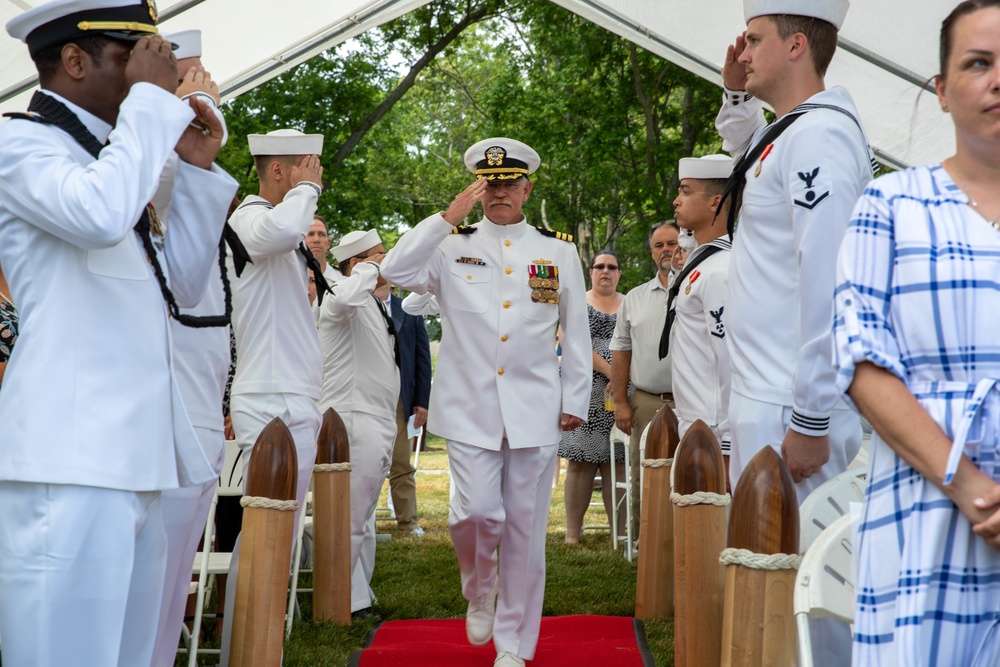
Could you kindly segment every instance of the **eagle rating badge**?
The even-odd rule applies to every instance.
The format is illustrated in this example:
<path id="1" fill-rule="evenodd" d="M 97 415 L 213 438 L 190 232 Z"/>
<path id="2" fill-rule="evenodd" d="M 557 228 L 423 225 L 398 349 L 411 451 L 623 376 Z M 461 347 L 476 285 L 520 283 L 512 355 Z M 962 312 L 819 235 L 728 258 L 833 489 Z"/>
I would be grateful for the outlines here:
<path id="1" fill-rule="evenodd" d="M 531 297 L 533 302 L 554 303 L 559 303 L 559 289 L 558 266 L 551 264 L 536 263 L 529 265 L 529 285 L 532 289 Z"/>

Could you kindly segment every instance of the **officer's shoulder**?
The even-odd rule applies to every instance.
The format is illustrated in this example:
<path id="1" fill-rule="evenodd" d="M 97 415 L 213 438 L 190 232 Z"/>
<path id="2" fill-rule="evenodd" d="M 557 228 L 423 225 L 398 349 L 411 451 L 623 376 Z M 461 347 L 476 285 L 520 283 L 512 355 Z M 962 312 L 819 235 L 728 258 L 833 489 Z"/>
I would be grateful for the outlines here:
<path id="1" fill-rule="evenodd" d="M 457 225 L 450 231 L 450 235 L 466 235 L 473 234 L 478 231 L 477 227 L 473 226 Z"/>
<path id="2" fill-rule="evenodd" d="M 573 243 L 573 236 L 569 234 L 549 229 L 539 226 L 533 226 L 541 235 L 547 237 L 570 243 Z"/>

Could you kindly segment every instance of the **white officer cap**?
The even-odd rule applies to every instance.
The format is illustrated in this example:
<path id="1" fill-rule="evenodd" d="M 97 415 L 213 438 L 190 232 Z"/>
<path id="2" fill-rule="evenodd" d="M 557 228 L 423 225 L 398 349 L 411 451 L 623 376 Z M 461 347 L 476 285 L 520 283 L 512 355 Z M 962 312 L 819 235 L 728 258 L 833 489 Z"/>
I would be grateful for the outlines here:
<path id="1" fill-rule="evenodd" d="M 251 155 L 256 156 L 309 155 L 318 155 L 322 153 L 324 134 L 305 134 L 295 129 L 282 129 L 263 134 L 248 134 L 248 141 Z"/>
<path id="2" fill-rule="evenodd" d="M 464 162 L 468 169 L 478 177 L 490 180 L 515 180 L 533 173 L 540 166 L 540 157 L 532 148 L 521 142 L 503 137 L 495 137 L 478 142 L 469 148 L 464 155 Z"/>
<path id="3" fill-rule="evenodd" d="M 156 26 L 158 16 L 154 0 L 53 0 L 17 15 L 5 25 L 9 35 L 26 43 L 32 57 L 47 47 L 67 43 L 85 36 L 102 34 L 125 41 L 138 41 L 141 37 L 159 32 Z"/>
<path id="4" fill-rule="evenodd" d="M 178 60 L 186 58 L 200 58 L 202 55 L 201 30 L 193 29 L 167 34 L 163 36 L 175 45 L 174 54 Z"/>
<path id="5" fill-rule="evenodd" d="M 745 19 L 748 24 L 752 18 L 768 15 L 789 15 L 810 17 L 828 21 L 839 31 L 844 21 L 849 7 L 849 0 L 744 0 L 744 9 Z"/>
<path id="6" fill-rule="evenodd" d="M 714 154 L 696 158 L 683 158 L 679 160 L 678 176 L 679 180 L 688 179 L 728 179 L 733 169 L 733 159 L 727 155 Z"/>
<path id="7" fill-rule="evenodd" d="M 363 231 L 359 230 L 350 232 L 343 237 L 338 245 L 331 250 L 338 263 L 356 256 L 380 244 L 381 240 L 376 230 L 371 230 Z"/>

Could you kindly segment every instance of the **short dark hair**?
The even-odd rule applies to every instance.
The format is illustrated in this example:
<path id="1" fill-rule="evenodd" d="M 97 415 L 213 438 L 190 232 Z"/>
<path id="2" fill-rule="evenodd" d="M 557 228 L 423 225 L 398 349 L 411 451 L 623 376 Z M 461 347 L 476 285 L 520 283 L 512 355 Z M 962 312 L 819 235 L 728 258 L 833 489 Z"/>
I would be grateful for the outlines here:
<path id="1" fill-rule="evenodd" d="M 112 39 L 99 33 L 91 36 L 80 37 L 72 41 L 46 47 L 39 51 L 33 58 L 39 77 L 40 83 L 44 85 L 56 74 L 61 63 L 62 48 L 71 43 L 76 45 L 91 57 L 95 64 L 95 68 L 100 68 L 102 64 L 102 54 Z"/>
<path id="2" fill-rule="evenodd" d="M 305 156 L 301 155 L 258 155 L 253 157 L 255 169 L 257 170 L 258 178 L 263 179 L 262 175 L 266 173 L 270 163 L 277 161 L 283 165 L 289 167 L 294 166 Z"/>
<path id="3" fill-rule="evenodd" d="M 958 5 L 954 9 L 943 22 L 940 33 L 940 45 L 939 49 L 940 65 L 940 75 L 944 77 L 953 46 L 954 26 L 961 17 L 987 8 L 1000 8 L 1000 0 L 966 0 Z"/>
<path id="4" fill-rule="evenodd" d="M 651 247 L 651 240 L 654 232 L 661 227 L 666 225 L 673 228 L 679 235 L 680 230 L 679 226 L 675 220 L 672 219 L 655 223 L 651 226 L 646 241 L 647 247 Z"/>
<path id="5" fill-rule="evenodd" d="M 815 69 L 820 76 L 824 76 L 836 50 L 838 42 L 838 31 L 834 25 L 826 20 L 805 16 L 779 14 L 771 15 L 780 38 L 784 40 L 797 33 L 804 34 L 810 47 L 811 58 Z"/>
<path id="6" fill-rule="evenodd" d="M 327 221 L 325 217 L 315 212 L 313 216 L 314 220 L 318 220 L 326 226 L 327 225 Z"/>
<path id="7" fill-rule="evenodd" d="M 591 264 L 590 268 L 593 268 L 594 261 L 598 257 L 604 255 L 610 256 L 614 258 L 620 269 L 621 269 L 621 262 L 617 254 L 613 250 L 607 249 L 603 249 L 594 254 Z"/>

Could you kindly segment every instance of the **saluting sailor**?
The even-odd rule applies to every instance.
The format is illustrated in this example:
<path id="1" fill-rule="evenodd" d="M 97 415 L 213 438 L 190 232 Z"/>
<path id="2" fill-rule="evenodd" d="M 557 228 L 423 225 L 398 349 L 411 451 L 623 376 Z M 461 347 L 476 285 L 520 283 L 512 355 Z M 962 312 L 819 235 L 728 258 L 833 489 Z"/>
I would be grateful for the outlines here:
<path id="1" fill-rule="evenodd" d="M 221 143 L 222 126 L 203 100 L 183 102 L 174 95 L 179 80 L 170 42 L 158 36 L 154 3 L 131 0 L 56 0 L 22 13 L 6 25 L 10 36 L 26 41 L 43 89 L 32 98 L 28 114 L 0 125 L 0 258 L 20 313 L 20 336 L 5 375 L 0 410 L 4 444 L 0 449 L 0 623 L 3 663 L 12 667 L 150 665 L 164 586 L 165 543 L 160 491 L 212 481 L 217 473 L 199 445 L 172 374 L 169 316 L 199 302 L 237 183 L 212 164 Z M 149 204 L 171 152 L 177 153 L 170 235 L 163 241 L 162 261 L 152 242 L 159 227 Z"/>
<path id="2" fill-rule="evenodd" d="M 435 293 L 442 312 L 442 343 L 430 400 L 428 429 L 446 439 L 454 484 L 449 525 L 461 571 L 463 596 L 469 601 L 466 627 L 470 643 L 481 646 L 493 638 L 497 667 L 514 667 L 535 656 L 545 584 L 545 544 L 553 468 L 561 430 L 575 429 L 587 418 L 591 385 L 592 361 L 583 275 L 577 249 L 566 235 L 529 226 L 521 209 L 533 189 L 528 176 L 538 168 L 541 158 L 526 144 L 507 138 L 491 138 L 471 146 L 465 154 L 465 164 L 478 179 L 454 199 L 448 210 L 425 219 L 400 239 L 381 264 L 383 278 L 410 291 Z M 471 227 L 460 227 L 477 202 L 482 202 L 485 218 Z M 556 327 L 561 323 L 564 332 L 561 376 L 555 349 Z"/>

